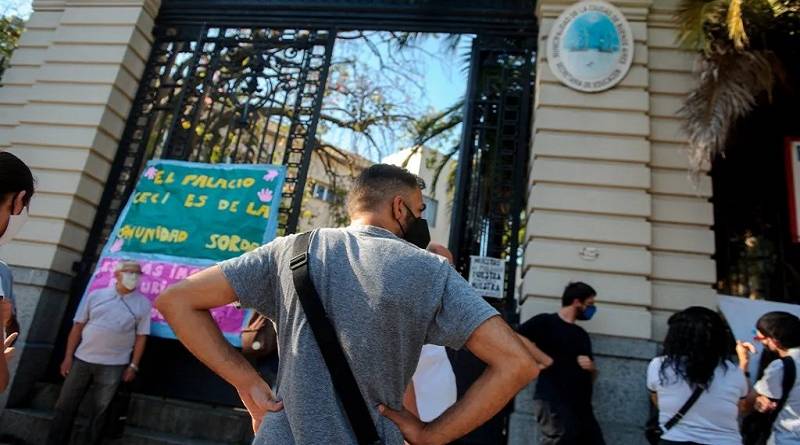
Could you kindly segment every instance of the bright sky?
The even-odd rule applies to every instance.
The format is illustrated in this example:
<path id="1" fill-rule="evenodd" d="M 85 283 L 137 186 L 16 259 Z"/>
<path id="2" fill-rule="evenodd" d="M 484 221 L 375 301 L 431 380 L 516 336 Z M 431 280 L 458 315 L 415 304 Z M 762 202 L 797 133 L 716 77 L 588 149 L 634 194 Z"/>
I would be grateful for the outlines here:
<path id="1" fill-rule="evenodd" d="M 32 11 L 32 0 L 0 0 L 0 15 L 4 16 L 11 14 L 18 15 L 26 20 L 29 17 Z"/>
<path id="2" fill-rule="evenodd" d="M 446 109 L 464 96 L 467 83 L 467 69 L 463 54 L 468 52 L 472 36 L 462 36 L 455 51 L 446 49 L 444 43 L 447 35 L 427 35 L 417 41 L 415 48 L 407 49 L 398 55 L 388 44 L 374 46 L 384 60 L 389 60 L 390 51 L 395 56 L 393 60 L 394 73 L 379 69 L 379 58 L 362 40 L 343 41 L 339 39 L 334 47 L 333 59 L 350 57 L 362 64 L 361 72 L 374 81 L 386 94 L 387 101 L 401 105 L 401 111 L 416 116 Z M 383 136 L 379 140 L 380 152 L 376 152 L 363 137 L 359 137 L 350 131 L 331 128 L 323 136 L 327 142 L 344 149 L 355 151 L 376 161 L 382 157 L 410 146 L 412 141 L 408 134 L 395 128 L 393 132 L 375 131 Z M 32 0 L 0 0 L 0 15 L 17 15 L 27 19 L 32 11 Z M 454 145 L 453 138 L 460 135 L 460 128 L 455 128 L 448 136 L 431 141 L 430 147 L 445 151 Z M 386 37 L 386 33 L 373 33 L 377 42 Z"/>
<path id="3" fill-rule="evenodd" d="M 467 85 L 467 62 L 463 54 L 468 53 L 473 36 L 466 35 L 461 38 L 455 51 L 445 46 L 447 36 L 428 34 L 423 36 L 410 48 L 399 51 L 390 44 L 382 43 L 388 33 L 372 33 L 368 39 L 373 43 L 372 49 L 364 39 L 349 40 L 340 38 L 336 42 L 332 59 L 334 63 L 349 58 L 357 60 L 362 66 L 358 71 L 366 75 L 370 82 L 382 90 L 389 102 L 400 106 L 398 113 L 418 117 L 428 113 L 443 111 L 464 97 Z M 392 132 L 376 129 L 371 133 L 380 146 L 379 153 L 363 136 L 345 129 L 329 128 L 321 134 L 325 142 L 347 150 L 354 151 L 375 161 L 396 151 L 411 147 L 413 140 L 398 124 Z M 446 136 L 433 140 L 428 144 L 431 148 L 446 151 L 458 142 L 453 139 L 461 135 L 458 126 Z M 327 96 L 322 109 L 339 104 L 335 93 Z M 336 77 L 328 85 L 329 89 L 335 87 Z M 380 68 L 381 58 L 389 68 Z"/>

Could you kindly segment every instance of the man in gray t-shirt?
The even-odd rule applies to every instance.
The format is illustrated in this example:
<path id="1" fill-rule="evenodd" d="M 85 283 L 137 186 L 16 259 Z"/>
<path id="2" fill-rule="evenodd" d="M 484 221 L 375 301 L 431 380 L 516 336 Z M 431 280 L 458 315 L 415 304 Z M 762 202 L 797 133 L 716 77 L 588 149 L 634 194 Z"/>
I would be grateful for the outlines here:
<path id="1" fill-rule="evenodd" d="M 512 330 L 445 260 L 420 248 L 420 233 L 426 232 L 421 214 L 424 209 L 419 178 L 395 166 L 377 165 L 366 170 L 356 181 L 347 199 L 352 225 L 345 229 L 319 229 L 311 239 L 309 266 L 312 281 L 332 322 L 383 444 L 402 445 L 404 436 L 410 443 L 447 443 L 471 431 L 494 415 L 537 373 L 538 367 Z M 356 444 L 356 439 L 333 387 L 328 371 L 295 293 L 290 267 L 295 237 L 290 235 L 201 272 L 165 292 L 156 303 L 182 342 L 203 362 L 236 387 L 257 428 L 255 444 Z M 403 393 L 415 370 L 424 343 L 436 344 L 458 349 L 465 345 L 488 365 L 487 371 L 462 399 L 431 424 L 423 424 L 402 407 Z M 280 362 L 275 394 L 242 357 L 224 341 L 207 310 L 236 300 L 270 318 L 277 327 Z"/>

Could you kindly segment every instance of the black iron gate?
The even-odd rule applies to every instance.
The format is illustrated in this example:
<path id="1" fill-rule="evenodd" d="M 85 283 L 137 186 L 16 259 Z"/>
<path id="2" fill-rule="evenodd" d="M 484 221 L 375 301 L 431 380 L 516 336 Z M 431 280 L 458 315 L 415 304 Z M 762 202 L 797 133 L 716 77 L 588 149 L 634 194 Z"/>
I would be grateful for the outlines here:
<path id="1" fill-rule="evenodd" d="M 278 234 L 293 233 L 299 220 L 301 202 L 312 151 L 315 146 L 315 133 L 335 34 L 325 29 L 283 29 L 259 27 L 213 26 L 207 24 L 175 26 L 160 23 L 155 30 L 155 42 L 102 197 L 82 261 L 75 266 L 78 276 L 73 285 L 72 296 L 66 312 L 68 317 L 73 313 L 106 241 L 140 174 L 146 160 L 159 158 L 211 163 L 265 163 L 286 165 L 287 171 L 279 213 Z M 137 384 L 143 391 L 160 395 L 223 403 L 238 404 L 235 393 L 191 356 L 177 342 L 151 338 Z M 61 329 L 63 340 L 71 323 L 67 318 Z M 174 371 L 168 375 L 155 371 L 165 367 Z M 53 357 L 52 369 L 62 357 Z"/>
<path id="2" fill-rule="evenodd" d="M 280 208 L 279 233 L 292 233 L 296 227 L 300 210 L 300 196 L 294 192 L 303 189 L 307 172 L 333 44 L 334 36 L 329 30 L 283 29 L 243 27 L 160 26 L 155 29 L 156 39 L 107 184 L 80 268 L 80 276 L 86 277 L 93 267 L 137 179 L 146 159 L 161 158 L 213 163 L 261 163 L 282 164 L 287 167 L 286 183 Z"/>
<path id="3" fill-rule="evenodd" d="M 515 323 L 514 283 L 519 253 L 519 236 L 523 214 L 534 55 L 537 31 L 533 0 L 375 0 L 164 0 L 156 23 L 154 45 L 105 189 L 82 261 L 75 264 L 77 274 L 67 315 L 72 315 L 102 248 L 147 158 L 167 158 L 202 162 L 279 163 L 289 168 L 280 211 L 279 233 L 292 233 L 296 228 L 305 181 L 333 45 L 337 32 L 364 30 L 476 34 L 473 51 L 451 240 L 461 271 L 467 274 L 469 255 L 477 254 L 508 259 L 506 297 L 496 303 L 508 320 Z M 224 403 L 237 403 L 233 391 L 199 364 L 174 341 L 152 339 L 144 358 L 172 370 L 169 376 L 144 365 L 139 385 L 147 391 L 160 395 Z M 465 443 L 500 444 L 505 422 L 502 417 Z M 480 369 L 475 363 L 466 363 L 456 369 L 461 387 L 472 380 L 472 375 Z M 62 330 L 62 340 L 70 323 L 67 319 Z"/>
<path id="4" fill-rule="evenodd" d="M 516 291 L 516 275 L 521 256 L 520 246 L 523 242 L 527 162 L 529 152 L 531 99 L 534 86 L 533 70 L 536 45 L 533 37 L 478 36 L 473 42 L 470 78 L 458 170 L 450 239 L 450 244 L 460 272 L 468 277 L 471 256 L 485 256 L 506 260 L 504 298 L 489 300 L 512 325 L 518 322 Z M 459 398 L 480 375 L 486 366 L 467 350 L 452 351 L 451 356 L 457 379 Z M 507 435 L 507 417 L 500 415 L 462 440 L 466 444 L 485 444 L 496 443 Z"/>

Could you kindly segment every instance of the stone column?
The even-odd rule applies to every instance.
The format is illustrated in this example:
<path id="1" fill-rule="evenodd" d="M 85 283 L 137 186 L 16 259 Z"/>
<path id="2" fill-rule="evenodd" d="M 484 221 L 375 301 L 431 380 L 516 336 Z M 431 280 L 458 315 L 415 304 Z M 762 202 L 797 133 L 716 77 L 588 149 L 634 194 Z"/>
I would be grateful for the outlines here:
<path id="1" fill-rule="evenodd" d="M 81 258 L 95 214 L 125 123 L 151 48 L 153 21 L 159 6 L 159 0 L 35 1 L 33 14 L 3 80 L 5 85 L 0 91 L 0 148 L 16 153 L 31 167 L 37 182 L 30 220 L 14 241 L 0 250 L 0 258 L 6 259 L 13 267 L 22 335 L 18 345 L 17 357 L 12 364 L 12 387 L 0 399 L 0 407 L 16 404 L 28 394 L 34 382 L 40 379 L 51 357 L 53 343 L 63 316 L 72 275 L 72 265 Z"/>
<path id="2" fill-rule="evenodd" d="M 716 279 L 716 266 L 712 258 L 715 248 L 713 226 L 713 208 L 709 199 L 712 194 L 711 180 L 705 170 L 692 181 L 689 176 L 687 141 L 678 112 L 694 83 L 692 69 L 696 55 L 680 49 L 676 42 L 677 35 L 674 17 L 678 2 L 674 0 L 655 0 L 648 22 L 648 32 L 650 92 L 651 139 L 652 209 L 650 220 L 652 228 L 652 287 L 653 340 L 661 341 L 666 333 L 666 320 L 672 313 L 693 305 L 716 307 L 716 291 L 711 287 Z"/>
<path id="3" fill-rule="evenodd" d="M 695 81 L 691 74 L 694 55 L 677 46 L 674 18 L 677 0 L 614 1 L 630 22 L 636 41 L 634 65 L 624 81 L 612 90 L 598 94 L 585 94 L 564 88 L 555 80 L 546 63 L 545 43 L 552 21 L 569 5 L 554 0 L 540 3 L 538 13 L 541 29 L 529 199 L 530 219 L 522 288 L 522 321 L 537 313 L 555 311 L 559 294 L 567 280 L 585 280 L 598 289 L 600 311 L 593 321 L 584 325 L 591 334 L 601 374 L 595 388 L 594 405 L 608 443 L 643 444 L 642 428 L 650 406 L 644 388 L 647 362 L 657 353 L 657 343 L 666 332 L 666 319 L 674 312 L 692 305 L 715 306 L 715 292 L 711 286 L 715 280 L 713 220 L 710 178 L 703 172 L 695 183 L 690 180 L 686 141 L 678 111 Z M 534 443 L 535 422 L 530 413 L 530 390 L 519 395 L 511 427 L 513 444 Z"/>
<path id="4" fill-rule="evenodd" d="M 602 93 L 583 93 L 566 87 L 555 78 L 547 63 L 546 40 L 553 22 L 572 2 L 545 0 L 538 3 L 540 33 L 528 207 L 529 215 L 522 293 L 521 321 L 541 312 L 555 312 L 560 306 L 560 295 L 569 281 L 586 281 L 599 291 L 599 312 L 591 322 L 582 324 L 592 335 L 601 377 L 595 387 L 595 410 L 604 430 L 607 443 L 635 444 L 641 436 L 637 426 L 639 414 L 647 410 L 643 368 L 654 351 L 651 342 L 652 269 L 651 172 L 649 65 L 647 20 L 650 0 L 614 1 L 629 21 L 634 37 L 635 49 L 633 65 L 620 84 Z M 517 397 L 511 428 L 513 444 L 534 444 L 535 421 L 530 410 L 531 389 Z"/>

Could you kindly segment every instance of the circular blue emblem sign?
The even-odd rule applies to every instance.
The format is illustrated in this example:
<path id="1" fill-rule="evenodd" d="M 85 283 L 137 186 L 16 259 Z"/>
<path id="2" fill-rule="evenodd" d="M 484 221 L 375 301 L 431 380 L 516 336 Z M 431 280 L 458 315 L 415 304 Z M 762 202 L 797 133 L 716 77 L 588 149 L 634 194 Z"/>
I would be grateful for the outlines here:
<path id="1" fill-rule="evenodd" d="M 587 92 L 598 92 L 611 88 L 620 82 L 628 72 L 632 63 L 634 47 L 633 36 L 627 21 L 621 12 L 614 6 L 603 1 L 591 0 L 577 3 L 566 10 L 556 21 L 551 30 L 547 44 L 548 52 L 548 64 L 554 74 L 562 83 L 576 90 Z"/>

